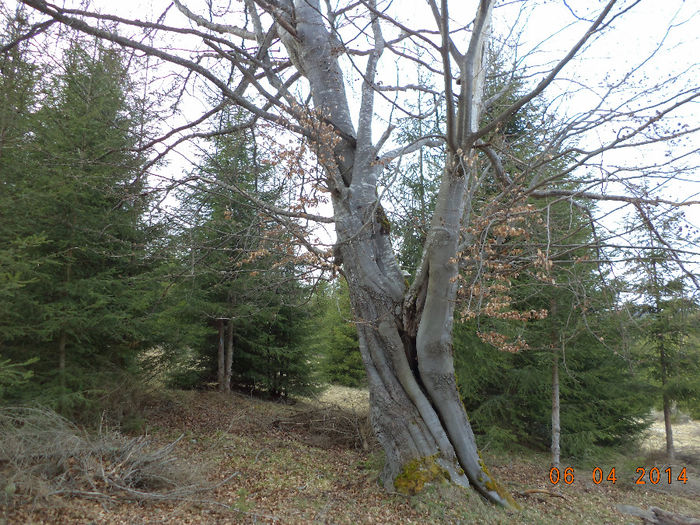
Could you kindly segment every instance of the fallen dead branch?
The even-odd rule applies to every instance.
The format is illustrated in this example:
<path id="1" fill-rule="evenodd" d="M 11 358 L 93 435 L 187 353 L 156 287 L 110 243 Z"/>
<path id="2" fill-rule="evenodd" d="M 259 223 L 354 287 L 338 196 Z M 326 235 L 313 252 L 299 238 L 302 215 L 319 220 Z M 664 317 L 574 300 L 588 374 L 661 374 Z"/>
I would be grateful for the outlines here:
<path id="1" fill-rule="evenodd" d="M 0 408 L 0 488 L 12 487 L 14 494 L 35 498 L 66 494 L 103 501 L 124 499 L 141 501 L 156 500 L 187 500 L 196 494 L 211 490 L 228 481 L 234 474 L 215 486 L 204 483 L 203 472 L 185 463 L 173 453 L 182 436 L 163 446 L 155 446 L 148 436 L 129 438 L 115 432 L 101 432 L 95 436 L 90 435 L 69 421 L 49 409 L 25 407 Z"/>
<path id="2" fill-rule="evenodd" d="M 651 507 L 646 511 L 638 507 L 629 505 L 617 505 L 617 510 L 623 514 L 632 515 L 641 518 L 643 523 L 649 525 L 700 525 L 700 519 L 682 515 L 660 509 L 656 507 Z"/>
<path id="3" fill-rule="evenodd" d="M 274 420 L 273 427 L 303 434 L 303 440 L 309 444 L 321 448 L 343 447 L 367 450 L 376 446 L 376 442 L 371 427 L 367 413 L 348 410 L 332 404 L 325 404 L 318 408 L 308 408 L 296 410 L 292 415 Z"/>
<path id="4" fill-rule="evenodd" d="M 528 497 L 534 495 L 538 495 L 542 494 L 560 498 L 566 500 L 567 498 L 562 494 L 545 489 L 529 489 L 524 491 L 518 492 L 519 495 L 523 497 Z"/>

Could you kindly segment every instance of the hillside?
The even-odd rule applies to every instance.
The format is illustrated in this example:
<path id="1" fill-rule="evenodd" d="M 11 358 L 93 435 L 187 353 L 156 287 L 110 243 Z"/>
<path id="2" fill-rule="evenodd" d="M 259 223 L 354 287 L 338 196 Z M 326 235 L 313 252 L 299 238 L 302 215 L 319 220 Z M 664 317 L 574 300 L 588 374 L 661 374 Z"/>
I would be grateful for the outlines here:
<path id="1" fill-rule="evenodd" d="M 414 497 L 386 493 L 377 480 L 383 457 L 370 436 L 366 413 L 366 394 L 348 389 L 333 389 L 320 398 L 289 405 L 263 401 L 241 395 L 224 396 L 213 392 L 178 392 L 148 396 L 140 401 L 148 422 L 145 428 L 151 448 L 165 445 L 182 436 L 173 449 L 178 465 L 195 481 L 206 489 L 170 500 L 136 501 L 136 489 L 129 492 L 87 490 L 79 497 L 18 485 L 13 495 L 5 490 L 6 503 L 2 508 L 3 523 L 145 523 L 455 523 L 629 523 L 639 519 L 619 513 L 615 505 L 652 506 L 692 516 L 700 516 L 699 463 L 697 453 L 681 449 L 679 464 L 672 466 L 674 473 L 682 464 L 687 467 L 688 482 L 633 485 L 635 467 L 666 467 L 649 459 L 622 458 L 599 467 L 606 473 L 615 465 L 618 481 L 613 485 L 605 481 L 596 486 L 590 476 L 595 465 L 576 465 L 573 484 L 553 487 L 548 478 L 547 456 L 484 453 L 484 458 L 493 473 L 509 488 L 524 509 L 518 513 L 493 508 L 472 493 L 444 486 L 433 486 Z M 700 437 L 698 424 L 677 434 Z M 62 476 L 78 475 L 67 470 Z"/>

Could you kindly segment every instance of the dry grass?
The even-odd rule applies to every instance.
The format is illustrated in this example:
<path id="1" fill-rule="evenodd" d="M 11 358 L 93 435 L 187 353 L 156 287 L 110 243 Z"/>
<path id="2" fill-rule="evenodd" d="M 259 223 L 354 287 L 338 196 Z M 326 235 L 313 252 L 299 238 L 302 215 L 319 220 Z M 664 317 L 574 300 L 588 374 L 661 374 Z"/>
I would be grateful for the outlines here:
<path id="1" fill-rule="evenodd" d="M 377 450 L 379 445 L 373 435 L 369 415 L 369 396 L 367 390 L 336 386 L 330 386 L 317 398 L 304 400 L 282 417 L 276 418 L 273 423 L 275 427 L 304 436 L 305 443 L 324 449 L 343 448 L 370 450 Z"/>
<path id="2" fill-rule="evenodd" d="M 367 413 L 369 410 L 369 393 L 367 389 L 362 389 L 333 385 L 325 389 L 319 397 L 318 401 L 323 404 L 328 404 L 337 406 L 353 412 L 362 413 Z"/>
<path id="3" fill-rule="evenodd" d="M 469 491 L 442 485 L 431 486 L 422 494 L 412 498 L 386 493 L 377 480 L 382 464 L 382 452 L 358 446 L 356 417 L 366 416 L 366 392 L 333 388 L 318 400 L 308 400 L 291 406 L 261 401 L 247 396 L 184 392 L 167 395 L 160 405 L 154 403 L 147 415 L 152 439 L 163 446 L 184 434 L 177 447 L 191 468 L 207 463 L 208 484 L 213 488 L 198 500 L 151 501 L 140 505 L 119 500 L 105 510 L 99 502 L 55 494 L 50 504 L 22 505 L 3 509 L 8 523 L 211 523 L 224 524 L 255 523 L 403 523 L 481 523 L 485 524 L 512 523 L 549 524 L 599 523 L 626 524 L 635 519 L 619 513 L 615 505 L 625 504 L 645 508 L 653 506 L 687 515 L 700 515 L 700 499 L 679 485 L 676 491 L 660 491 L 625 483 L 595 485 L 590 478 L 590 467 L 577 466 L 575 483 L 554 489 L 564 498 L 553 497 L 545 492 L 554 490 L 549 481 L 546 455 L 484 455 L 493 474 L 514 494 L 524 510 L 515 512 L 494 508 Z M 217 485 L 232 475 L 236 476 L 224 485 Z M 626 458 L 631 467 L 637 460 Z M 688 474 L 697 478 L 697 470 Z"/>
<path id="4" fill-rule="evenodd" d="M 694 458 L 696 465 L 700 468 L 700 422 L 691 420 L 686 418 L 681 422 L 672 424 L 672 428 L 674 440 L 674 445 L 678 457 L 683 458 Z M 665 449 L 665 429 L 663 420 L 657 420 L 651 426 L 643 445 L 644 451 L 649 454 L 653 454 Z"/>
<path id="5" fill-rule="evenodd" d="M 128 438 L 116 432 L 104 430 L 95 436 L 90 436 L 72 423 L 49 409 L 25 407 L 0 408 L 0 487 L 5 488 L 5 497 L 9 504 L 16 496 L 21 500 L 46 499 L 56 495 L 79 496 L 104 501 L 127 499 L 138 501 L 188 498 L 202 490 L 201 475 L 177 458 L 173 452 L 179 439 L 155 448 L 147 436 Z"/>

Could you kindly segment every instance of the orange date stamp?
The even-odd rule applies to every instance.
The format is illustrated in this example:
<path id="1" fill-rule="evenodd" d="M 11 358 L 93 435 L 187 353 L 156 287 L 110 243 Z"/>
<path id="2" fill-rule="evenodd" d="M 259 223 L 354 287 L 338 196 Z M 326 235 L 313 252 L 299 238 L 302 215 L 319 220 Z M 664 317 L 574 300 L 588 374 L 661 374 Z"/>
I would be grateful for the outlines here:
<path id="1" fill-rule="evenodd" d="M 666 484 L 679 483 L 686 484 L 688 480 L 686 467 L 679 469 L 652 467 L 637 467 L 636 470 L 634 485 L 638 485 L 666 483 Z M 568 467 L 561 469 L 557 467 L 551 467 L 549 474 L 549 481 L 554 485 L 558 485 L 560 482 L 569 485 L 574 483 L 577 475 L 573 467 Z M 603 470 L 601 467 L 594 467 L 591 472 L 593 482 L 597 485 L 604 483 L 615 484 L 618 480 L 615 467 Z"/>

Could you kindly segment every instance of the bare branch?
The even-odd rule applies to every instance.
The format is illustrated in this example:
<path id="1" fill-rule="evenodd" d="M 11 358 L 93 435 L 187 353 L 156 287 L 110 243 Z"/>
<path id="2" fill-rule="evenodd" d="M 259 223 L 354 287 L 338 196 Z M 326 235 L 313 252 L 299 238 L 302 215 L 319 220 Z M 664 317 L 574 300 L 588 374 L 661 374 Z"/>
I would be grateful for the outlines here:
<path id="1" fill-rule="evenodd" d="M 200 75 L 208 80 L 218 88 L 225 95 L 238 105 L 260 118 L 286 127 L 291 130 L 306 136 L 309 131 L 291 122 L 280 115 L 261 110 L 253 103 L 230 89 L 227 84 L 206 68 L 195 62 L 161 50 L 111 32 L 106 30 L 94 27 L 78 19 L 64 15 L 58 8 L 52 9 L 44 0 L 21 0 L 26 4 L 42 12 L 67 25 L 83 32 L 126 47 L 138 50 L 166 61 L 179 65 Z"/>
<path id="2" fill-rule="evenodd" d="M 378 162 L 385 163 L 400 156 L 408 154 L 418 150 L 424 147 L 440 147 L 444 145 L 444 137 L 435 135 L 429 135 L 431 136 L 422 137 L 401 147 L 389 151 L 379 157 Z"/>
<path id="3" fill-rule="evenodd" d="M 385 45 L 377 15 L 372 15 L 371 25 L 374 41 L 373 49 L 368 58 L 363 78 L 361 103 L 357 131 L 357 148 L 360 152 L 363 148 L 371 147 L 371 134 L 372 122 L 374 114 L 374 92 L 373 87 L 377 69 L 377 64 L 383 52 Z M 367 0 L 373 11 L 376 11 L 376 0 Z"/>
<path id="4" fill-rule="evenodd" d="M 48 20 L 43 22 L 32 25 L 26 32 L 4 46 L 0 47 L 0 54 L 5 53 L 13 48 L 23 41 L 31 39 L 50 28 L 50 27 L 56 20 Z"/>
<path id="5" fill-rule="evenodd" d="M 208 21 L 201 16 L 195 14 L 191 11 L 178 0 L 173 0 L 173 2 L 180 12 L 188 18 L 201 26 L 213 31 L 220 33 L 227 33 L 248 40 L 257 40 L 256 34 L 243 28 L 222 24 L 215 23 Z"/>
<path id="6" fill-rule="evenodd" d="M 471 139 L 473 141 L 484 136 L 493 131 L 512 115 L 545 90 L 557 76 L 564 67 L 578 52 L 589 39 L 589 38 L 603 27 L 603 22 L 617 1 L 618 0 L 610 0 L 597 18 L 581 38 L 571 49 L 564 58 L 560 60 L 544 79 L 541 80 L 535 88 L 526 95 L 519 99 L 493 119 L 485 126 L 477 130 Z"/>
<path id="7" fill-rule="evenodd" d="M 334 219 L 319 215 L 300 212 L 294 212 L 286 210 L 270 204 L 258 198 L 234 184 L 228 184 L 216 179 L 201 176 L 197 177 L 205 182 L 237 193 L 244 197 L 256 206 L 274 216 L 293 218 L 297 218 L 309 220 L 316 222 L 326 223 L 330 224 L 334 222 Z"/>
<path id="8" fill-rule="evenodd" d="M 690 278 L 698 291 L 700 291 L 700 282 L 695 274 L 687 269 L 684 264 L 680 259 L 674 248 L 658 231 L 643 208 L 642 203 L 638 201 L 635 206 L 646 227 L 651 234 L 667 249 L 670 256 L 685 275 Z"/>
<path id="9" fill-rule="evenodd" d="M 679 201 L 675 201 L 659 198 L 644 198 L 626 195 L 611 195 L 584 191 L 555 189 L 548 190 L 528 191 L 526 193 L 531 196 L 540 198 L 555 197 L 564 197 L 585 199 L 599 201 L 611 201 L 624 202 L 635 205 L 644 204 L 657 206 L 662 204 L 677 208 L 688 206 L 700 205 L 700 200 Z"/>
<path id="10" fill-rule="evenodd" d="M 462 86 L 461 101 L 457 118 L 455 142 L 470 147 L 473 142 L 472 136 L 478 128 L 483 98 L 483 87 L 485 79 L 485 50 L 487 34 L 490 29 L 491 15 L 493 4 L 492 0 L 481 0 L 478 10 L 468 50 L 465 55 L 464 63 L 461 67 Z M 468 137 L 467 142 L 463 142 Z"/>

